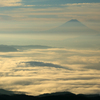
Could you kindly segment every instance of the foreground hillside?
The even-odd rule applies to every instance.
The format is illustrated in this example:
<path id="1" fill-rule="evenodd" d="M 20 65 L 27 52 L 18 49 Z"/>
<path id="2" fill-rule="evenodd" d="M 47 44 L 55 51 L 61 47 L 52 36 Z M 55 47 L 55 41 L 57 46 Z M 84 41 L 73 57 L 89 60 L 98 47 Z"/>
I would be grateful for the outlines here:
<path id="1" fill-rule="evenodd" d="M 0 100 L 100 100 L 100 95 L 81 95 L 83 94 L 76 95 L 72 93 L 68 92 L 63 92 L 61 93 L 57 92 L 59 93 L 46 94 L 38 96 L 30 96 L 21 94 L 11 95 L 0 95 Z"/>

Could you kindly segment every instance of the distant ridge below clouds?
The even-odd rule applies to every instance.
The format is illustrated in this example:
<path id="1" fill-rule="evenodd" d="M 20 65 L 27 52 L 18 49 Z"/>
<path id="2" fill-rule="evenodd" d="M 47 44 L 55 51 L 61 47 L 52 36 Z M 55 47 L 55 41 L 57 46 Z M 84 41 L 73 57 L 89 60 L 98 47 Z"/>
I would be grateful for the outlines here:
<path id="1" fill-rule="evenodd" d="M 0 52 L 14 52 L 22 50 L 33 49 L 44 49 L 53 48 L 55 47 L 41 45 L 0 45 Z"/>
<path id="2" fill-rule="evenodd" d="M 0 45 L 0 52 L 16 52 L 18 50 L 12 46 L 4 45 Z"/>
<path id="3" fill-rule="evenodd" d="M 60 26 L 50 30 L 45 31 L 45 32 L 50 33 L 56 33 L 63 34 L 61 33 L 70 34 L 84 34 L 82 33 L 86 34 L 90 34 L 97 33 L 96 31 L 89 28 L 76 19 L 73 19 L 65 23 Z"/>
<path id="4" fill-rule="evenodd" d="M 25 92 L 19 92 L 6 90 L 4 89 L 0 89 L 0 95 L 10 95 L 21 94 L 25 94 Z M 0 100 L 2 100 L 1 98 Z"/>
<path id="5" fill-rule="evenodd" d="M 15 93 L 13 91 L 9 91 L 2 89 L 0 89 L 0 95 L 5 95 L 3 94 L 8 95 L 13 95 Z"/>

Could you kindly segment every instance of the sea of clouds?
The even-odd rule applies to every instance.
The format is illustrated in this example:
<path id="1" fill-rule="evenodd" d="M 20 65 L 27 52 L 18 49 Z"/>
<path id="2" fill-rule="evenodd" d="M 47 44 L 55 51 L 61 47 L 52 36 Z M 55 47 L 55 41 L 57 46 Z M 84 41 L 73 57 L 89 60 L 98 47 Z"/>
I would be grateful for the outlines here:
<path id="1" fill-rule="evenodd" d="M 57 48 L 47 48 L 45 49 L 29 49 L 21 51 L 20 50 L 17 52 L 0 52 L 0 88 L 8 90 L 21 92 L 32 95 L 37 95 L 47 93 L 66 91 L 68 91 L 72 92 L 76 94 L 82 93 L 83 94 L 100 93 L 100 50 L 93 50 L 89 49 L 87 50 L 77 49 Z"/>

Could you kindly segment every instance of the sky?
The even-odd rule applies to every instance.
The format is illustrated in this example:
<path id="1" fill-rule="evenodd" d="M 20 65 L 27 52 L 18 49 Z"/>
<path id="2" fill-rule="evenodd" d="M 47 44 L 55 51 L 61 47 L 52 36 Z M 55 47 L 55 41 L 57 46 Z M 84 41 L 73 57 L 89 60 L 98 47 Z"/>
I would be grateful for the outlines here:
<path id="1" fill-rule="evenodd" d="M 0 94 L 2 89 L 19 93 L 19 92 L 24 93 L 30 95 L 38 95 L 46 93 L 60 92 L 67 91 L 77 94 L 100 94 L 100 0 L 69 0 L 71 1 L 65 0 L 0 0 Z M 54 33 L 56 29 L 61 31 L 58 33 Z M 71 23 L 73 18 L 76 23 Z M 66 31 L 63 33 L 63 29 Z M 64 28 L 61 27 L 64 26 Z"/>
<path id="2" fill-rule="evenodd" d="M 31 33 L 34 31 L 40 30 L 41 31 L 51 29 L 56 27 L 72 19 L 76 19 L 80 21 L 86 23 L 84 24 L 91 28 L 100 32 L 100 11 L 100 1 L 98 0 L 77 0 L 69 0 L 71 1 L 65 0 L 27 0 L 29 1 L 25 0 L 1 0 L 0 3 L 0 33 L 13 33 L 18 32 L 16 33 L 26 32 Z"/>

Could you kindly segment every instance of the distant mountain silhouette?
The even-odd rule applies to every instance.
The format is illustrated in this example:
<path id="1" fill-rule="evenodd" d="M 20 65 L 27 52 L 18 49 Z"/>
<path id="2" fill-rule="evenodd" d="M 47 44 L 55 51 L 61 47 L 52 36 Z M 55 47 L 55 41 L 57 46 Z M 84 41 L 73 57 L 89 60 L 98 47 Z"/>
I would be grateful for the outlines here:
<path id="1" fill-rule="evenodd" d="M 97 32 L 89 28 L 83 24 L 79 21 L 75 19 L 73 19 L 69 21 L 60 26 L 50 30 L 46 31 L 48 33 L 64 33 L 68 34 L 75 33 L 73 34 L 78 33 L 79 34 L 84 33 L 88 34 L 89 33 L 93 33 Z"/>

